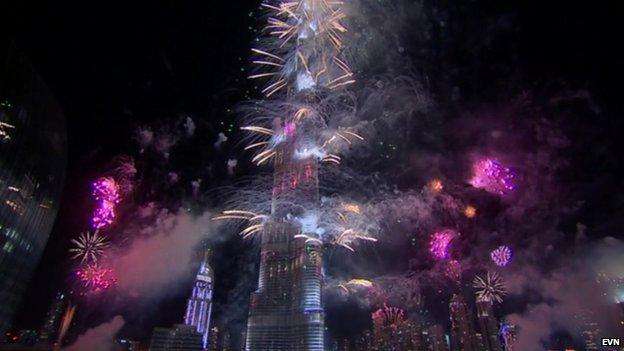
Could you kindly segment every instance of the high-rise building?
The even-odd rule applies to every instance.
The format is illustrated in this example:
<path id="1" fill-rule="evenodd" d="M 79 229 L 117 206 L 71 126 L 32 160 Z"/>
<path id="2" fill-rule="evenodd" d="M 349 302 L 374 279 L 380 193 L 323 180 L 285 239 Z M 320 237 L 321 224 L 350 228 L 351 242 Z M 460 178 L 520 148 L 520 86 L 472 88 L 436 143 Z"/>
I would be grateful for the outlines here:
<path id="1" fill-rule="evenodd" d="M 319 209 L 318 164 L 320 160 L 338 162 L 339 157 L 321 150 L 334 141 L 321 140 L 318 131 L 324 129 L 327 118 L 319 108 L 321 99 L 332 89 L 338 89 L 353 82 L 352 73 L 342 58 L 340 40 L 343 14 L 341 1 L 300 0 L 296 2 L 277 2 L 268 6 L 279 19 L 271 18 L 268 28 L 275 27 L 275 23 L 284 23 L 288 33 L 283 36 L 277 35 L 264 41 L 275 43 L 276 52 L 254 49 L 255 53 L 266 59 L 254 62 L 277 68 L 275 72 L 259 74 L 254 78 L 271 77 L 264 91 L 269 99 L 279 95 L 284 101 L 267 107 L 275 114 L 271 137 L 267 149 L 258 153 L 255 158 L 260 164 L 273 157 L 274 171 L 271 214 L 262 222 L 260 267 L 258 289 L 251 295 L 246 348 L 250 351 L 266 350 L 319 351 L 324 349 L 324 314 L 321 298 L 321 229 L 317 227 Z M 270 29 L 272 36 L 281 31 Z M 260 128 L 260 132 L 267 133 L 267 128 Z M 267 62 L 266 57 L 279 62 Z M 274 110 L 278 105 L 287 107 Z M 339 30 L 328 29 L 340 26 Z"/>
<path id="2" fill-rule="evenodd" d="M 517 329 L 515 325 L 503 322 L 500 326 L 500 334 L 503 341 L 504 349 L 506 351 L 514 351 L 514 345 L 517 338 Z"/>
<path id="3" fill-rule="evenodd" d="M 227 331 L 223 334 L 223 337 L 221 341 L 221 346 L 220 350 L 223 351 L 233 351 L 232 344 L 231 334 Z"/>
<path id="4" fill-rule="evenodd" d="M 243 330 L 241 333 L 239 349 L 239 351 L 245 351 L 246 349 L 246 330 Z"/>
<path id="5" fill-rule="evenodd" d="M 449 349 L 444 332 L 442 325 L 437 324 L 432 326 L 428 330 L 428 339 L 429 349 L 432 351 L 448 351 Z"/>
<path id="6" fill-rule="evenodd" d="M 58 292 L 47 314 L 43 325 L 40 331 L 39 336 L 40 341 L 45 342 L 50 342 L 54 340 L 57 335 L 58 328 L 59 328 L 61 319 L 64 309 L 66 301 L 66 296 L 64 293 Z"/>
<path id="7" fill-rule="evenodd" d="M 451 335 L 451 351 L 477 351 L 479 347 L 473 321 L 473 316 L 463 297 L 455 293 L 451 298 L 450 305 Z"/>
<path id="8" fill-rule="evenodd" d="M 210 335 L 208 349 L 210 351 L 219 351 L 219 342 L 220 332 L 219 328 L 215 326 L 210 329 Z"/>
<path id="9" fill-rule="evenodd" d="M 260 272 L 258 290 L 251 295 L 247 337 L 247 350 L 286 350 L 290 351 L 305 350 L 323 350 L 324 315 L 321 303 L 321 269 L 320 248 L 317 243 L 305 243 L 304 239 L 294 237 L 302 231 L 299 226 L 286 219 L 292 215 L 304 217 L 315 210 L 318 199 L 317 166 L 316 159 L 310 158 L 300 160 L 293 157 L 293 144 L 285 143 L 278 147 L 275 164 L 272 216 L 265 226 L 262 236 Z M 315 228 L 315 224 L 311 224 L 310 228 Z M 310 217 L 308 221 L 316 221 Z"/>
<path id="10" fill-rule="evenodd" d="M 152 335 L 149 351 L 203 351 L 202 335 L 196 331 L 195 327 L 182 324 L 175 324 L 172 329 L 166 328 L 155 328 Z"/>
<path id="11" fill-rule="evenodd" d="M 476 303 L 477 309 L 477 317 L 485 350 L 490 351 L 503 351 L 500 339 L 498 323 L 494 315 L 493 308 L 493 302 L 481 299 L 477 299 Z"/>
<path id="12" fill-rule="evenodd" d="M 11 43 L 0 40 L 3 49 L 0 55 L 0 282 L 0 331 L 6 330 L 11 323 L 17 307 L 45 246 L 57 214 L 58 204 L 64 181 L 67 153 L 65 120 L 60 107 L 46 85 L 21 52 Z"/>
<path id="13" fill-rule="evenodd" d="M 355 343 L 355 350 L 360 351 L 368 351 L 372 350 L 373 340 L 373 335 L 371 331 L 369 330 L 365 330 L 360 336 L 356 338 Z"/>
<path id="14" fill-rule="evenodd" d="M 206 250 L 195 280 L 191 296 L 187 302 L 187 307 L 184 321 L 186 325 L 193 326 L 202 336 L 202 345 L 207 349 L 210 329 L 210 322 L 212 306 L 213 288 L 214 275 L 209 263 L 209 250 Z"/>

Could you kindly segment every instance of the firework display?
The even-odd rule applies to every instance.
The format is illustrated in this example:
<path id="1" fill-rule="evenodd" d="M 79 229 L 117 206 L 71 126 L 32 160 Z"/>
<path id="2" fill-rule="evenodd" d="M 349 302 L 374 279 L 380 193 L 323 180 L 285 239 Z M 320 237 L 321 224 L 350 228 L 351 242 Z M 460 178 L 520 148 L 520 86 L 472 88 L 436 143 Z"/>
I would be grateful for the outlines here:
<path id="1" fill-rule="evenodd" d="M 512 256 L 512 252 L 510 248 L 507 246 L 502 245 L 493 250 L 490 254 L 490 256 L 492 260 L 497 266 L 502 267 L 506 266 L 508 265 L 510 261 Z"/>
<path id="2" fill-rule="evenodd" d="M 462 273 L 463 271 L 460 262 L 456 260 L 448 260 L 444 268 L 444 272 L 447 278 L 454 282 L 459 282 L 461 279 Z"/>
<path id="3" fill-rule="evenodd" d="M 444 188 L 444 186 L 441 180 L 439 179 L 432 179 L 428 184 L 428 188 L 432 191 L 436 193 L 437 193 L 441 192 Z"/>
<path id="4" fill-rule="evenodd" d="M 496 273 L 491 272 L 487 272 L 486 276 L 481 276 L 477 275 L 473 281 L 473 287 L 477 289 L 476 294 L 477 299 L 480 300 L 492 302 L 502 302 L 503 298 L 506 294 L 506 289 L 503 281 L 501 277 Z"/>
<path id="5" fill-rule="evenodd" d="M 354 289 L 359 287 L 366 288 L 372 288 L 373 286 L 373 282 L 363 279 L 353 279 L 343 283 L 342 283 L 337 286 L 347 293 L 349 293 L 350 289 Z"/>
<path id="6" fill-rule="evenodd" d="M 371 316 L 373 321 L 374 328 L 376 331 L 381 329 L 383 327 L 392 327 L 396 328 L 404 321 L 405 315 L 405 311 L 399 308 L 395 307 L 390 307 L 384 304 L 383 307 L 373 312 Z"/>
<path id="7" fill-rule="evenodd" d="M 465 217 L 469 218 L 473 218 L 475 217 L 477 213 L 477 209 L 474 206 L 468 205 L 464 208 L 463 214 L 464 212 Z"/>
<path id="8" fill-rule="evenodd" d="M 91 232 L 81 233 L 77 239 L 72 239 L 71 241 L 75 246 L 68 251 L 73 254 L 73 259 L 81 258 L 80 259 L 81 264 L 88 263 L 96 263 L 105 250 L 109 245 L 108 241 L 97 230 L 91 234 Z"/>
<path id="9" fill-rule="evenodd" d="M 509 131 L 517 125 L 496 120 L 503 113 L 489 105 L 465 111 L 473 94 L 460 84 L 449 103 L 430 114 L 405 102 L 436 91 L 437 84 L 421 82 L 420 69 L 401 77 L 393 66 L 385 73 L 376 52 L 367 52 L 378 30 L 369 26 L 378 1 L 362 3 L 325 0 L 262 0 L 261 7 L 249 11 L 250 18 L 260 11 L 267 22 L 251 51 L 252 69 L 235 69 L 253 82 L 243 96 L 262 96 L 236 106 L 238 121 L 198 120 L 197 129 L 189 116 L 184 126 L 189 142 L 174 146 L 183 130 L 180 120 L 168 126 L 160 120 L 140 131 L 141 156 L 120 156 L 91 182 L 94 210 L 70 242 L 71 278 L 79 296 L 90 301 L 146 290 L 183 280 L 179 262 L 193 262 L 190 252 L 205 244 L 217 250 L 216 260 L 236 259 L 257 272 L 231 275 L 237 278 L 257 277 L 257 285 L 233 283 L 236 296 L 227 297 L 225 304 L 240 303 L 241 291 L 250 295 L 243 341 L 247 350 L 322 351 L 331 343 L 325 339 L 337 310 L 360 309 L 354 315 L 364 315 L 368 322 L 352 324 L 373 327 L 372 349 L 473 349 L 510 350 L 528 317 L 534 302 L 538 311 L 557 293 L 545 292 L 527 305 L 523 293 L 558 288 L 538 281 L 529 290 L 518 274 L 535 262 L 548 262 L 553 274 L 560 268 L 551 250 L 560 238 L 571 238 L 548 217 L 579 206 L 572 196 L 553 196 L 552 203 L 538 199 L 554 194 L 562 161 L 549 163 L 551 155 L 567 155 L 558 146 L 563 143 L 535 120 L 517 123 L 523 130 L 515 136 Z M 412 338 L 410 348 L 380 346 L 393 338 Z M 8 140 L 11 125 L 0 123 L 0 139 Z M 218 102 L 234 100 L 244 94 L 228 94 Z M 401 51 L 401 56 L 411 60 L 416 50 Z M 135 275 L 146 271 L 142 264 L 163 272 Z M 198 144 L 209 148 L 196 153 L 201 160 L 192 160 Z M 507 308 L 521 300 L 526 310 Z M 448 17 L 426 14 L 421 21 Z M 462 26 L 449 26 L 443 34 L 452 33 Z M 357 29 L 352 39 L 347 34 L 347 26 Z M 382 4 L 400 10 L 403 4 Z M 20 204 L 8 202 L 12 212 Z M 358 14 L 348 22 L 346 13 Z M 153 150 L 165 155 L 156 159 Z M 530 144 L 544 143 L 543 149 Z M 512 107 L 523 106 L 524 99 Z"/>
<path id="10" fill-rule="evenodd" d="M 469 183 L 474 187 L 483 189 L 491 193 L 503 195 L 506 194 L 515 189 L 514 178 L 515 180 L 515 175 L 511 169 L 504 166 L 498 161 L 490 158 L 484 158 L 475 162 L 473 166 L 473 176 Z"/>
<path id="11" fill-rule="evenodd" d="M 96 264 L 88 264 L 77 270 L 75 274 L 78 280 L 81 282 L 85 289 L 91 292 L 97 292 L 109 289 L 118 282 L 112 269 L 103 267 Z"/>
<path id="12" fill-rule="evenodd" d="M 93 194 L 98 203 L 98 205 L 93 216 L 92 221 L 93 227 L 96 229 L 100 229 L 108 226 L 112 224 L 115 218 L 115 207 L 120 201 L 119 187 L 116 181 L 110 177 L 104 177 L 97 180 L 93 183 Z"/>
<path id="13" fill-rule="evenodd" d="M 434 258 L 443 260 L 449 258 L 449 251 L 450 245 L 453 240 L 460 235 L 457 231 L 450 229 L 446 229 L 439 231 L 432 234 L 430 242 L 430 251 Z"/>

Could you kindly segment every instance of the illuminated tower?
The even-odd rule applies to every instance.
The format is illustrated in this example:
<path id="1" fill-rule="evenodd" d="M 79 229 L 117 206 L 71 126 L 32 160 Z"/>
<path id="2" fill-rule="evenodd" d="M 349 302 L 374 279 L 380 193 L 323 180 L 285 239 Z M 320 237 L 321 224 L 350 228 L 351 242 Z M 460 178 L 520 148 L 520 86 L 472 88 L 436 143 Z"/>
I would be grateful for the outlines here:
<path id="1" fill-rule="evenodd" d="M 478 351 L 478 344 L 471 312 L 465 301 L 460 295 L 454 294 L 451 299 L 450 306 L 451 332 L 451 351 Z"/>
<path id="2" fill-rule="evenodd" d="M 304 239 L 293 237 L 302 231 L 300 227 L 287 220 L 287 216 L 303 216 L 314 211 L 318 198 L 317 167 L 314 159 L 296 160 L 292 157 L 292 144 L 283 144 L 275 155 L 275 165 L 272 213 L 270 221 L 265 224 L 262 240 L 260 271 L 258 290 L 252 294 L 251 298 L 247 337 L 247 350 L 323 350 L 324 318 L 321 302 L 321 259 L 318 244 L 305 243 Z M 311 223 L 310 228 L 317 227 Z"/>
<path id="3" fill-rule="evenodd" d="M 210 321 L 212 305 L 213 287 L 214 275 L 208 261 L 209 254 L 209 250 L 206 250 L 201 264 L 196 277 L 191 297 L 188 299 L 186 312 L 184 320 L 186 325 L 195 327 L 198 333 L 202 335 L 203 348 L 207 348 L 210 329 Z"/>
<path id="4" fill-rule="evenodd" d="M 275 112 L 272 129 L 247 127 L 271 136 L 271 140 L 250 146 L 264 145 L 264 151 L 259 152 L 254 159 L 259 165 L 273 156 L 274 171 L 271 214 L 262 222 L 261 256 L 258 289 L 251 295 L 246 348 L 250 351 L 270 350 L 307 351 L 319 351 L 324 349 L 324 315 L 321 298 L 322 285 L 320 232 L 317 227 L 319 198 L 318 175 L 318 161 L 339 162 L 340 157 L 328 153 L 327 149 L 340 141 L 327 140 L 326 116 L 320 110 L 321 100 L 333 91 L 354 82 L 351 71 L 341 57 L 342 46 L 341 36 L 346 30 L 341 23 L 345 16 L 341 9 L 343 1 L 307 0 L 267 0 L 262 5 L 271 12 L 266 29 L 271 49 L 252 49 L 258 56 L 254 62 L 270 72 L 255 74 L 249 78 L 269 79 L 263 91 L 269 100 L 264 106 Z M 342 134 L 343 141 L 349 139 Z"/>
<path id="5" fill-rule="evenodd" d="M 499 330 L 497 321 L 493 313 L 493 303 L 487 300 L 477 299 L 476 303 L 477 307 L 477 314 L 479 326 L 482 336 L 485 349 L 489 351 L 502 351 L 502 348 L 499 336 Z"/>

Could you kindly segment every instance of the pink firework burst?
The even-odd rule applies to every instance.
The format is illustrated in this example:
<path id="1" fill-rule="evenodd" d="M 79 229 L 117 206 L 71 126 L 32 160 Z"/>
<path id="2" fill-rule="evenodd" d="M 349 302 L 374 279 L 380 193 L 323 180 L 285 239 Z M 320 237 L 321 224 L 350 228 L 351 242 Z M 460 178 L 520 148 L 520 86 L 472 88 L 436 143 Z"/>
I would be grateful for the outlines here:
<path id="1" fill-rule="evenodd" d="M 376 332 L 380 332 L 382 327 L 386 327 L 387 326 L 395 328 L 399 326 L 404 320 L 405 313 L 402 309 L 395 307 L 389 307 L 384 304 L 384 306 L 376 311 L 372 313 L 371 318 L 372 317 L 374 328 Z"/>
<path id="2" fill-rule="evenodd" d="M 430 251 L 435 259 L 447 259 L 449 256 L 449 251 L 450 245 L 452 240 L 459 236 L 458 232 L 452 229 L 446 229 L 436 232 L 431 236 L 430 245 Z"/>
<path id="3" fill-rule="evenodd" d="M 444 272 L 447 277 L 451 280 L 455 282 L 459 282 L 461 279 L 462 274 L 463 270 L 459 261 L 455 260 L 449 260 L 445 267 L 444 268 Z"/>
<path id="4" fill-rule="evenodd" d="M 120 202 L 119 187 L 115 179 L 108 177 L 101 177 L 93 183 L 93 195 L 98 202 L 98 206 L 96 209 L 92 219 L 93 227 L 96 229 L 100 229 L 109 225 L 112 224 L 115 218 L 115 205 Z"/>
<path id="5" fill-rule="evenodd" d="M 96 264 L 84 265 L 81 269 L 76 271 L 76 276 L 85 288 L 92 292 L 96 292 L 108 289 L 116 284 L 117 280 L 112 269 L 102 267 Z"/>
<path id="6" fill-rule="evenodd" d="M 508 265 L 510 261 L 512 256 L 512 252 L 510 248 L 508 246 L 502 245 L 495 249 L 490 253 L 490 256 L 492 260 L 497 266 L 502 267 Z"/>
<path id="7" fill-rule="evenodd" d="M 474 187 L 483 189 L 491 193 L 503 195 L 515 189 L 515 184 L 513 183 L 515 176 L 512 170 L 502 165 L 499 161 L 488 158 L 481 159 L 474 163 L 473 168 L 473 176 L 469 183 Z"/>

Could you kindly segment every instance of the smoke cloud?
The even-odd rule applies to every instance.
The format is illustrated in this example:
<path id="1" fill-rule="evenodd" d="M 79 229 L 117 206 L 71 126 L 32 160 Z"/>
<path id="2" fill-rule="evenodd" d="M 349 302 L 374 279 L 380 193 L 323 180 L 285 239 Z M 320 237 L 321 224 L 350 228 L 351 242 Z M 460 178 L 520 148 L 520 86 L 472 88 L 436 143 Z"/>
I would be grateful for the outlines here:
<path id="1" fill-rule="evenodd" d="M 567 331 L 578 336 L 583 330 L 590 329 L 589 322 L 596 322 L 602 335 L 618 335 L 619 331 L 614 329 L 614 320 L 610 318 L 612 310 L 616 308 L 617 287 L 613 284 L 624 277 L 624 242 L 608 237 L 579 252 L 576 260 L 548 274 L 543 274 L 525 267 L 522 272 L 509 279 L 510 287 L 518 294 L 530 289 L 540 292 L 542 302 L 530 304 L 524 312 L 512 314 L 507 317 L 510 323 L 518 325 L 519 329 L 517 348 L 523 350 L 543 348 L 551 332 L 558 329 Z"/>
<path id="2" fill-rule="evenodd" d="M 108 322 L 88 330 L 83 334 L 79 336 L 73 344 L 62 349 L 66 351 L 83 351 L 87 350 L 94 351 L 110 351 L 119 349 L 115 344 L 115 337 L 124 324 L 124 320 L 122 316 L 117 316 Z"/>
<path id="3" fill-rule="evenodd" d="M 182 210 L 175 213 L 171 213 L 165 210 L 158 210 L 151 206 L 151 215 L 148 219 L 149 224 L 139 225 L 126 231 L 133 234 L 135 238 L 131 243 L 128 249 L 117 256 L 113 262 L 115 270 L 118 276 L 118 288 L 131 296 L 152 297 L 160 295 L 165 291 L 175 290 L 179 281 L 195 271 L 196 267 L 192 264 L 195 256 L 195 251 L 200 243 L 211 236 L 212 230 L 209 212 L 194 216 Z M 147 216 L 146 209 L 142 215 Z"/>

